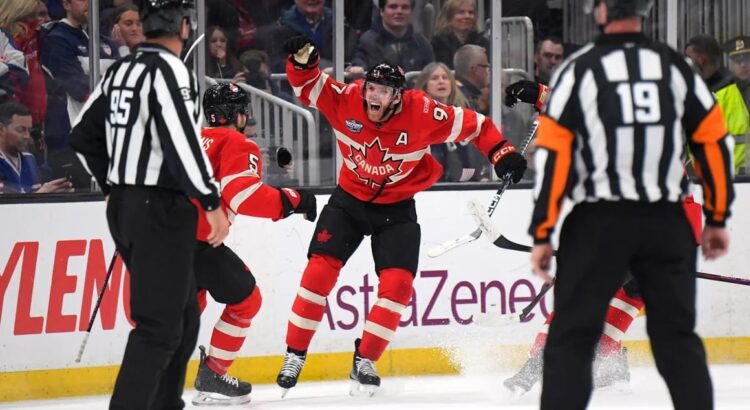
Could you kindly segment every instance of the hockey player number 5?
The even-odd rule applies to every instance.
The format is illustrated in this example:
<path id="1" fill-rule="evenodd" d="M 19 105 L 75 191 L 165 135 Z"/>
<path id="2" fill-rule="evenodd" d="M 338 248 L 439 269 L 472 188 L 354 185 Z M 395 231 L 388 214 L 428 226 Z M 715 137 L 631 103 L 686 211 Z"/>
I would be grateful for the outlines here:
<path id="1" fill-rule="evenodd" d="M 632 124 L 634 120 L 640 123 L 657 123 L 661 118 L 659 99 L 659 91 L 656 83 L 650 82 L 636 82 L 632 84 L 628 83 L 622 83 L 618 85 L 616 90 L 621 99 L 622 119 L 625 124 Z"/>

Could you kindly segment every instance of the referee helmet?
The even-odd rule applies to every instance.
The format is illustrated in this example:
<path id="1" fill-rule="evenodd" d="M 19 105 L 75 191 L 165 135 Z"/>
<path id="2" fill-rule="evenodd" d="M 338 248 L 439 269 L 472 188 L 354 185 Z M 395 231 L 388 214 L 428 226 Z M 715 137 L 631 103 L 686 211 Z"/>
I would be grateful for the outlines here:
<path id="1" fill-rule="evenodd" d="M 584 12 L 589 15 L 599 3 L 604 2 L 607 6 L 607 17 L 609 21 L 639 16 L 644 18 L 648 16 L 655 0 L 586 0 L 584 3 Z"/>
<path id="2" fill-rule="evenodd" d="M 197 24 L 197 20 L 194 14 L 194 0 L 144 0 L 140 10 L 140 18 L 142 23 L 145 36 L 152 38 L 167 35 L 179 35 L 182 22 L 186 18 L 191 26 Z"/>

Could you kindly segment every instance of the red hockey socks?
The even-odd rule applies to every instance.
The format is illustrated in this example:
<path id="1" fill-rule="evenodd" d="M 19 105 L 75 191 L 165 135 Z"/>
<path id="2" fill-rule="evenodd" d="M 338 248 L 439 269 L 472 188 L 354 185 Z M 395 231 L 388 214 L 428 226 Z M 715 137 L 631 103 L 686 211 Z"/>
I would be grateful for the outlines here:
<path id="1" fill-rule="evenodd" d="M 252 293 L 239 303 L 225 306 L 224 310 L 213 330 L 206 364 L 213 371 L 221 375 L 225 374 L 238 355 L 251 324 L 251 320 L 258 312 L 262 303 L 261 293 L 257 285 Z"/>
<path id="2" fill-rule="evenodd" d="M 622 348 L 621 340 L 644 305 L 643 299 L 636 297 L 629 297 L 624 288 L 620 288 L 611 301 L 608 309 L 604 326 L 604 330 L 598 346 L 599 352 L 604 355 L 608 355 L 619 352 Z"/>
<path id="3" fill-rule="evenodd" d="M 554 312 L 550 312 L 542 328 L 539 332 L 536 337 L 533 345 L 529 352 L 529 357 L 533 357 L 541 353 L 545 347 L 548 334 L 549 326 L 554 315 Z"/>
<path id="4" fill-rule="evenodd" d="M 332 256 L 317 254 L 313 254 L 310 259 L 303 274 L 300 287 L 292 307 L 292 311 L 289 319 L 286 340 L 287 346 L 295 350 L 302 351 L 307 350 L 313 336 L 325 313 L 326 299 L 336 283 L 340 271 L 343 266 L 343 262 Z"/>
<path id="5" fill-rule="evenodd" d="M 378 299 L 371 309 L 366 321 L 362 338 L 359 348 L 359 352 L 362 357 L 377 361 L 385 350 L 394 336 L 404 309 L 411 299 L 413 291 L 412 285 L 414 276 L 411 272 L 404 269 L 394 268 L 380 270 L 378 292 Z"/>

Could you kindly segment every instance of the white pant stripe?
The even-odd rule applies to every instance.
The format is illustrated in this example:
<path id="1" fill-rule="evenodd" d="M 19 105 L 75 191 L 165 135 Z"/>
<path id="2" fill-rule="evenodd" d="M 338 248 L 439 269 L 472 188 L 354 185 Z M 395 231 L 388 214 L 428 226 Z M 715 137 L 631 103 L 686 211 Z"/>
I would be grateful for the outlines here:
<path id="1" fill-rule="evenodd" d="M 250 327 L 241 327 L 227 323 L 220 319 L 219 319 L 216 324 L 215 328 L 221 332 L 229 336 L 234 337 L 244 337 L 247 333 Z"/>
<path id="2" fill-rule="evenodd" d="M 308 301 L 321 306 L 326 306 L 326 298 L 302 287 L 300 287 L 298 293 L 299 296 Z"/>
<path id="3" fill-rule="evenodd" d="M 302 329 L 310 330 L 315 331 L 320 323 L 319 321 L 304 318 L 300 316 L 293 312 L 292 312 L 289 319 L 289 322 Z"/>
<path id="4" fill-rule="evenodd" d="M 632 317 L 636 318 L 640 310 L 634 306 L 622 300 L 617 298 L 613 298 L 610 303 L 610 307 L 611 306 L 620 310 L 626 313 Z"/>
<path id="5" fill-rule="evenodd" d="M 208 355 L 218 359 L 227 360 L 234 360 L 238 356 L 238 352 L 233 352 L 217 348 L 213 346 L 210 346 Z"/>
<path id="6" fill-rule="evenodd" d="M 379 306 L 390 311 L 399 315 L 405 310 L 406 306 L 384 298 L 381 298 L 376 301 L 375 305 Z"/>
<path id="7" fill-rule="evenodd" d="M 614 341 L 619 342 L 623 339 L 624 335 L 624 332 L 623 332 L 609 323 L 605 323 L 604 325 L 604 329 L 603 333 L 613 339 Z"/>
<path id="8" fill-rule="evenodd" d="M 364 331 L 372 334 L 380 338 L 390 342 L 395 335 L 395 331 L 386 328 L 376 323 L 372 322 L 368 320 L 365 324 Z"/>

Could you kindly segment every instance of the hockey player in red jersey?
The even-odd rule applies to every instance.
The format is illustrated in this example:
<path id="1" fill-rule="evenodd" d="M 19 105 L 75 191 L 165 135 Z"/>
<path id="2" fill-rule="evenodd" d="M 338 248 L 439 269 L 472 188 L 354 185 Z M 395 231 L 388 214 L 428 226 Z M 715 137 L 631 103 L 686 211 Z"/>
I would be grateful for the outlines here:
<path id="1" fill-rule="evenodd" d="M 604 328 L 598 344 L 593 369 L 593 387 L 602 388 L 621 381 L 629 381 L 630 376 L 627 350 L 622 344 L 622 339 L 645 304 L 640 295 L 636 279 L 630 278 L 616 293 L 610 302 L 605 319 Z M 529 352 L 529 358 L 517 373 L 503 382 L 504 386 L 516 395 L 527 393 L 542 377 L 542 354 L 547 338 L 547 332 L 554 315 L 553 311 L 546 319 Z M 538 112 L 545 106 L 550 90 L 545 84 L 522 80 L 507 86 L 505 104 L 511 107 L 518 102 L 532 104 Z M 702 228 L 702 212 L 700 204 L 695 203 L 692 196 L 688 196 L 682 201 L 685 212 L 693 230 L 697 245 L 699 245 Z"/>
<path id="2" fill-rule="evenodd" d="M 418 264 L 420 233 L 413 195 L 433 185 L 442 174 L 442 167 L 428 152 L 430 144 L 471 141 L 492 161 L 496 174 L 518 183 L 525 171 L 526 161 L 487 118 L 471 110 L 441 105 L 421 91 L 404 89 L 404 76 L 399 68 L 386 64 L 379 64 L 368 71 L 364 81 L 347 84 L 337 82 L 318 68 L 319 58 L 311 40 L 297 36 L 286 43 L 285 48 L 290 54 L 287 66 L 288 79 L 296 95 L 303 103 L 320 111 L 332 125 L 343 160 L 339 175 L 339 183 L 320 215 L 308 252 L 309 262 L 302 276 L 300 289 L 293 303 L 286 336 L 287 351 L 277 382 L 286 391 L 295 385 L 305 361 L 308 347 L 325 311 L 326 299 L 334 286 L 341 269 L 360 244 L 365 235 L 370 235 L 376 273 L 379 277 L 378 297 L 367 317 L 361 339 L 356 340 L 350 377 L 357 387 L 371 394 L 381 382 L 374 365 L 395 335 L 402 312 L 412 297 L 412 285 Z"/>
<path id="3" fill-rule="evenodd" d="M 247 95 L 234 83 L 214 85 L 207 90 L 203 99 L 203 106 L 209 127 L 202 130 L 202 144 L 220 184 L 222 208 L 228 215 L 231 222 L 237 214 L 280 220 L 294 213 L 303 213 L 308 220 L 313 221 L 317 214 L 315 196 L 303 192 L 285 188 L 280 190 L 262 183 L 262 157 L 258 146 L 241 132 L 245 127 L 248 117 L 246 110 L 249 102 Z M 205 240 L 210 228 L 204 214 L 200 211 L 195 258 L 195 269 L 199 303 L 201 311 L 206 307 L 206 291 L 218 302 L 226 305 L 213 330 L 207 355 L 202 345 L 201 358 L 194 388 L 199 392 L 193 400 L 193 404 L 241 404 L 250 401 L 251 385 L 228 375 L 227 371 L 237 356 L 253 319 L 261 305 L 261 294 L 251 271 L 233 251 L 224 245 L 213 249 Z"/>

